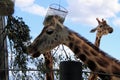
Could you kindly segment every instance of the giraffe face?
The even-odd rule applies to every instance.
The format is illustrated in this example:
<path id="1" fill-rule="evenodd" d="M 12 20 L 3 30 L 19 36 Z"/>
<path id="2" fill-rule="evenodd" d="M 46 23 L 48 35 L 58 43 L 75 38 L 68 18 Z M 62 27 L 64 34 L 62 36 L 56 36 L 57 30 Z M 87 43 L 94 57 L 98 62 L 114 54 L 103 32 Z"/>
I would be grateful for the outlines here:
<path id="1" fill-rule="evenodd" d="M 101 35 L 106 35 L 113 32 L 113 28 L 108 25 L 107 23 L 103 22 L 99 23 L 99 25 L 97 26 L 97 30 L 98 32 L 97 33 Z"/>
<path id="2" fill-rule="evenodd" d="M 68 33 L 65 27 L 62 27 L 58 24 L 51 24 L 51 23 L 48 25 L 49 24 L 45 25 L 45 26 L 42 31 L 38 36 L 33 42 L 29 47 L 28 45 L 28 53 L 34 57 L 38 57 L 41 55 L 39 54 L 44 54 L 51 50 L 60 44 L 63 44 L 66 40 Z"/>
<path id="3" fill-rule="evenodd" d="M 113 28 L 109 26 L 105 20 L 103 18 L 101 22 L 97 17 L 96 19 L 98 22 L 98 26 L 90 31 L 90 32 L 94 32 L 97 31 L 97 35 L 99 36 L 106 35 L 113 32 Z"/>

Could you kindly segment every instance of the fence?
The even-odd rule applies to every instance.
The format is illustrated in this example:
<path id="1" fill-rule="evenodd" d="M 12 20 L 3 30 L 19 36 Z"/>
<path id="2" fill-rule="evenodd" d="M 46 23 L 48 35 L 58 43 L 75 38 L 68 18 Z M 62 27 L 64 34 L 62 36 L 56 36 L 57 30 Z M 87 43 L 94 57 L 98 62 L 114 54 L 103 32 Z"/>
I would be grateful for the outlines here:
<path id="1" fill-rule="evenodd" d="M 120 77 L 120 75 L 110 74 L 106 73 L 94 72 L 83 71 L 82 68 L 82 63 L 81 62 L 73 61 L 62 61 L 60 64 L 60 69 L 53 69 L 52 71 L 56 71 L 60 73 L 60 80 L 85 80 L 83 79 L 82 78 L 82 73 L 87 73 L 98 74 L 108 76 L 116 76 Z M 10 71 L 40 71 L 42 70 L 34 69 L 0 69 L 0 70 L 4 70 L 7 71 L 5 70 Z M 51 72 L 49 71 L 51 70 L 43 70 L 47 73 Z"/>

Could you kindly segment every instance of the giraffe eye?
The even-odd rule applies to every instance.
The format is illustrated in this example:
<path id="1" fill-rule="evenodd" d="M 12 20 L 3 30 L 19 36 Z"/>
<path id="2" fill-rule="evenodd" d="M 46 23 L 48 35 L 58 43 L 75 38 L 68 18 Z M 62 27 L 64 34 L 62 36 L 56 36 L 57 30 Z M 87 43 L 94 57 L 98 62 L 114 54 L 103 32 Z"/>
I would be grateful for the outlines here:
<path id="1" fill-rule="evenodd" d="M 52 29 L 51 29 L 50 29 L 45 32 L 50 35 L 54 32 Z"/>

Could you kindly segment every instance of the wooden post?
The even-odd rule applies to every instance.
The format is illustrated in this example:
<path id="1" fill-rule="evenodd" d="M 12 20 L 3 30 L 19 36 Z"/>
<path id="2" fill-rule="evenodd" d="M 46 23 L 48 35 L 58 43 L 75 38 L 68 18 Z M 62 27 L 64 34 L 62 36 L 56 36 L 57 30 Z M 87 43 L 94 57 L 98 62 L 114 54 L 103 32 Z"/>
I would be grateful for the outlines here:
<path id="1" fill-rule="evenodd" d="M 7 49 L 5 36 L 3 32 L 3 31 L 5 24 L 5 18 L 1 16 L 0 17 L 0 80 L 8 80 L 8 70 L 4 70 L 7 69 L 8 69 L 8 58 Z M 2 35 L 2 33 L 3 33 L 3 34 Z"/>
<path id="2" fill-rule="evenodd" d="M 72 61 L 64 61 L 60 63 L 60 80 L 82 80 L 82 64 L 80 62 Z"/>

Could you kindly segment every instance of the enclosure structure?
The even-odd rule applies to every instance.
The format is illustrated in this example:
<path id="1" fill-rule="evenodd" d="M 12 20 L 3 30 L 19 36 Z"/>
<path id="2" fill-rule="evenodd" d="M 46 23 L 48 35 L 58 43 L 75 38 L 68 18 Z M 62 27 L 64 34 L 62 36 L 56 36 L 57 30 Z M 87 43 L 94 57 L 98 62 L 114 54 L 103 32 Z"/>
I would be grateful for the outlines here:
<path id="1" fill-rule="evenodd" d="M 14 12 L 14 0 L 0 0 L 0 16 L 5 16 L 12 15 Z"/>

